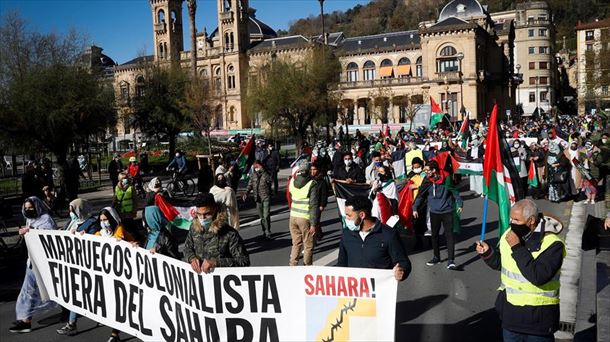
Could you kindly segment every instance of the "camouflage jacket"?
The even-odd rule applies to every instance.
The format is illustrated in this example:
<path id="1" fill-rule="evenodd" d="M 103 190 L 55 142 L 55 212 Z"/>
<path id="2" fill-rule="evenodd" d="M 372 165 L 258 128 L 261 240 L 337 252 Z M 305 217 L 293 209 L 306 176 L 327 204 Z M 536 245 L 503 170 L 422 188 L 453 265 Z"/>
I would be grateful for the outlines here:
<path id="1" fill-rule="evenodd" d="M 226 223 L 226 210 L 219 209 L 217 214 L 209 229 L 204 230 L 197 219 L 193 220 L 184 245 L 184 260 L 190 263 L 194 257 L 200 260 L 208 259 L 209 260 L 215 259 L 218 267 L 243 267 L 251 265 L 248 253 L 242 240 L 238 232 Z"/>

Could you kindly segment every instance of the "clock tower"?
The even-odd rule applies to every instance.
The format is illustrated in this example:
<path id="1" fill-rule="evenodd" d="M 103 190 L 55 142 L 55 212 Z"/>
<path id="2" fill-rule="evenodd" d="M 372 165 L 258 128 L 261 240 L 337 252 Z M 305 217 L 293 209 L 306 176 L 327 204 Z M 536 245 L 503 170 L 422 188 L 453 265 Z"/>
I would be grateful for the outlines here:
<path id="1" fill-rule="evenodd" d="M 183 49 L 182 0 L 150 0 L 153 22 L 155 61 L 161 61 L 165 60 L 170 61 L 179 61 L 180 57 L 180 53 Z"/>

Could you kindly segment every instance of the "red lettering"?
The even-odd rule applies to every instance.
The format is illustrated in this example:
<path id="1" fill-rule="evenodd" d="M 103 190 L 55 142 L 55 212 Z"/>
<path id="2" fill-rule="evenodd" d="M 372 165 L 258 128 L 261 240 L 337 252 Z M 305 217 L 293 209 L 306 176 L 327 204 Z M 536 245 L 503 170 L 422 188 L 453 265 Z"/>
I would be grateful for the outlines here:
<path id="1" fill-rule="evenodd" d="M 363 297 L 370 297 L 370 292 L 368 282 L 366 278 L 360 278 L 360 296 Z"/>
<path id="2" fill-rule="evenodd" d="M 336 294 L 335 281 L 335 277 L 333 276 L 326 276 L 326 294 L 330 296 L 335 296 Z"/>
<path id="3" fill-rule="evenodd" d="M 304 279 L 306 287 L 305 293 L 308 295 L 312 295 L 314 292 L 314 288 L 312 283 L 313 277 L 312 275 L 308 274 L 306 274 Z"/>
<path id="4" fill-rule="evenodd" d="M 352 277 L 348 277 L 348 286 L 349 296 L 352 297 L 359 297 L 358 290 L 358 282 L 356 278 Z"/>
<path id="5" fill-rule="evenodd" d="M 325 292 L 323 277 L 320 275 L 319 274 L 316 278 L 316 290 L 315 294 L 318 295 L 322 295 L 322 296 L 326 295 Z"/>
<path id="6" fill-rule="evenodd" d="M 339 278 L 338 276 L 338 283 L 337 296 L 341 296 L 345 297 L 348 295 L 347 293 L 345 281 L 344 277 L 340 276 Z"/>

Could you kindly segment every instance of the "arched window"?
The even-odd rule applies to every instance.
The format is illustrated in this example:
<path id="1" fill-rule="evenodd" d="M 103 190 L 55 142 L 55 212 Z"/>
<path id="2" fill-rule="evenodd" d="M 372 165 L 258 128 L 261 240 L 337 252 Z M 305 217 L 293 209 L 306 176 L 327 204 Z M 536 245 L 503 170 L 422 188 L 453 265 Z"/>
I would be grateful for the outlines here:
<path id="1" fill-rule="evenodd" d="M 158 11 L 157 18 L 158 24 L 162 24 L 165 23 L 165 14 L 163 9 L 161 9 Z"/>
<path id="2" fill-rule="evenodd" d="M 358 73 L 359 69 L 357 64 L 353 62 L 350 62 L 347 66 L 346 70 L 347 78 L 347 82 L 357 82 L 358 80 Z"/>
<path id="3" fill-rule="evenodd" d="M 399 60 L 397 69 L 396 73 L 399 78 L 407 78 L 411 76 L 412 74 L 411 65 L 410 67 L 411 62 L 410 61 L 407 57 L 404 57 Z"/>
<path id="4" fill-rule="evenodd" d="M 231 106 L 229 112 L 229 117 L 228 121 L 230 122 L 234 122 L 235 120 L 235 107 L 233 106 Z"/>
<path id="5" fill-rule="evenodd" d="M 129 98 L 129 83 L 125 81 L 121 81 L 123 82 L 120 82 L 120 96 L 122 100 L 128 100 Z"/>
<path id="6" fill-rule="evenodd" d="M 423 77 L 423 70 L 422 61 L 422 57 L 418 57 L 416 61 L 416 77 L 421 78 Z"/>
<path id="7" fill-rule="evenodd" d="M 446 46 L 441 50 L 439 55 L 445 57 L 451 57 L 456 55 L 457 54 L 457 50 L 452 46 Z"/>
<path id="8" fill-rule="evenodd" d="M 459 68 L 459 63 L 457 57 L 457 50 L 452 46 L 446 46 L 441 49 L 438 57 L 437 58 L 437 73 L 453 72 L 457 72 Z"/>
<path id="9" fill-rule="evenodd" d="M 139 97 L 146 95 L 145 94 L 145 81 L 143 76 L 142 75 L 138 75 L 136 78 L 136 96 Z"/>
<path id="10" fill-rule="evenodd" d="M 410 65 L 411 63 L 409 59 L 410 58 L 404 57 L 400 59 L 398 63 L 399 67 L 401 65 Z"/>
<path id="11" fill-rule="evenodd" d="M 160 44 L 159 42 L 158 55 L 161 60 L 162 59 L 164 58 L 164 49 L 162 41 Z"/>
<path id="12" fill-rule="evenodd" d="M 381 63 L 380 72 L 380 77 L 383 79 L 391 78 L 394 76 L 393 69 L 393 65 L 392 61 L 388 59 L 384 59 Z"/>
<path id="13" fill-rule="evenodd" d="M 231 63 L 227 68 L 227 87 L 230 89 L 234 89 L 236 88 L 236 84 L 235 71 L 234 67 Z"/>
<path id="14" fill-rule="evenodd" d="M 206 68 L 202 68 L 199 73 L 201 77 L 206 78 L 210 75 L 208 75 L 208 70 Z"/>
<path id="15" fill-rule="evenodd" d="M 370 81 L 375 79 L 376 75 L 375 63 L 369 60 L 370 61 L 365 62 L 364 66 L 363 67 L 364 80 L 366 81 Z"/>
<path id="16" fill-rule="evenodd" d="M 220 69 L 219 67 L 215 69 L 214 78 L 214 90 L 216 94 L 216 95 L 220 95 L 222 92 L 222 84 L 221 71 L 221 67 Z"/>
<path id="17" fill-rule="evenodd" d="M 215 113 L 214 124 L 214 125 L 216 129 L 221 129 L 224 127 L 223 122 L 223 110 L 222 105 L 217 106 Z"/>

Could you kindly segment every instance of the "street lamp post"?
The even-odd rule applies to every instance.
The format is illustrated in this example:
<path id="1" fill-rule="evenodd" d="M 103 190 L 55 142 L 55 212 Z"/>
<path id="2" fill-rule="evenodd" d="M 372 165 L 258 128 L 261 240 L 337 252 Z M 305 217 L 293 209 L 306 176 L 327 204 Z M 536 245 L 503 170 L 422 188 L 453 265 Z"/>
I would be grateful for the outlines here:
<path id="1" fill-rule="evenodd" d="M 518 79 L 517 86 L 517 108 L 520 104 L 520 98 L 519 87 L 520 83 Z M 522 65 L 518 64 L 514 67 L 516 67 L 517 73 L 517 77 L 519 78 L 521 77 L 519 72 L 521 68 L 521 66 Z"/>
<path id="2" fill-rule="evenodd" d="M 465 110 L 463 98 L 463 78 L 462 65 L 462 61 L 465 55 L 461 52 L 459 52 L 456 56 L 459 62 L 459 68 L 460 88 L 460 100 L 461 104 L 460 111 L 462 115 L 462 120 L 464 120 L 465 112 Z"/>
<path id="3" fill-rule="evenodd" d="M 324 10 L 323 5 L 325 0 L 318 0 L 320 4 L 321 14 L 321 20 L 322 36 L 322 40 L 325 45 L 327 45 L 327 39 L 325 31 L 324 14 Z"/>

